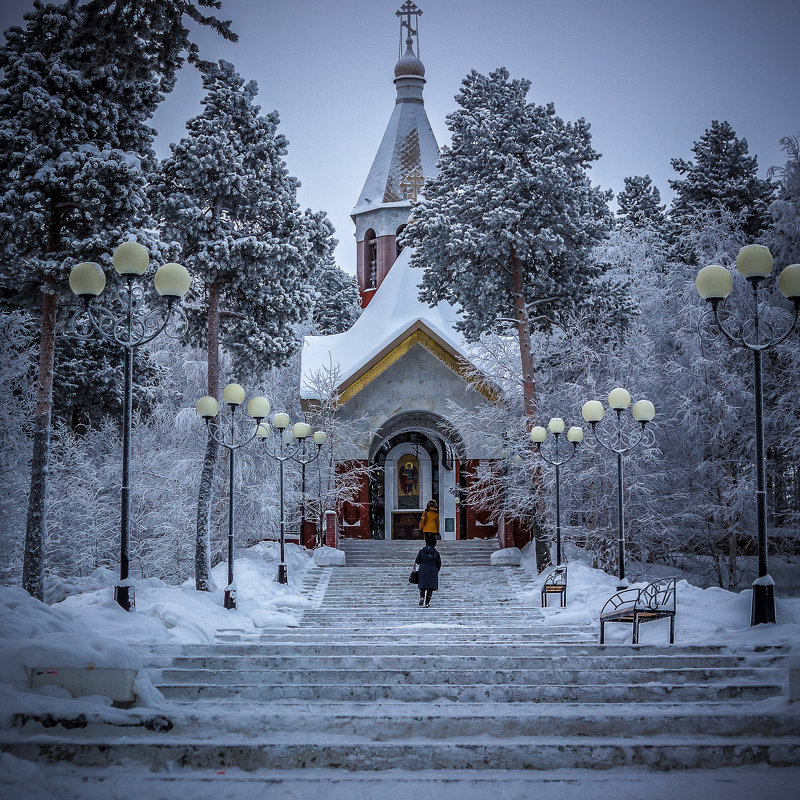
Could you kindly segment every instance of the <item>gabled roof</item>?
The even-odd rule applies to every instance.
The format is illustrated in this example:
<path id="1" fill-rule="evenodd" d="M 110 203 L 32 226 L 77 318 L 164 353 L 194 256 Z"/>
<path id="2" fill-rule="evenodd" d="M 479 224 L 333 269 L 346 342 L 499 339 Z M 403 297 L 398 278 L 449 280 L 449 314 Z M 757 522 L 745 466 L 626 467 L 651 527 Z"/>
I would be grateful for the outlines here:
<path id="1" fill-rule="evenodd" d="M 459 314 L 458 308 L 442 301 L 432 308 L 418 299 L 420 272 L 410 266 L 411 248 L 405 248 L 399 256 L 367 307 L 349 330 L 341 334 L 305 337 L 301 359 L 301 400 L 319 399 L 309 384 L 314 373 L 333 367 L 340 370 L 339 389 L 342 403 L 347 401 L 416 344 L 421 345 L 452 369 L 468 379 L 470 359 L 470 348 L 463 335 L 454 328 Z M 491 388 L 476 384 L 475 389 L 491 400 L 494 395 Z"/>

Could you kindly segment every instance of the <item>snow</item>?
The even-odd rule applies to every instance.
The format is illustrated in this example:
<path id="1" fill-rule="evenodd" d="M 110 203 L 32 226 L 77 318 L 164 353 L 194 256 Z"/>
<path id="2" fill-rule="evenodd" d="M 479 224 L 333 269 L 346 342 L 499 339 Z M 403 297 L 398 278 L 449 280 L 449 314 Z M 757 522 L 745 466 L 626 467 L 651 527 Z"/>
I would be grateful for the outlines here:
<path id="1" fill-rule="evenodd" d="M 143 654 L 150 645 L 170 643 L 213 643 L 217 633 L 234 631 L 254 633 L 263 628 L 296 627 L 303 611 L 312 603 L 300 593 L 303 577 L 312 561 L 309 551 L 292 544 L 285 546 L 289 585 L 275 583 L 279 553 L 277 542 L 262 542 L 240 553 L 235 562 L 238 609 L 230 612 L 222 606 L 223 591 L 197 592 L 191 582 L 175 587 L 157 579 L 130 580 L 135 589 L 136 611 L 128 614 L 113 601 L 112 576 L 107 570 L 97 571 L 82 582 L 74 579 L 53 585 L 52 592 L 64 598 L 52 605 L 39 602 L 18 587 L 0 587 L 0 639 L 3 655 L 3 670 L 0 676 L 0 728 L 9 726 L 14 713 L 62 715 L 71 718 L 83 713 L 89 719 L 120 719 L 126 715 L 122 710 L 109 708 L 110 699 L 97 696 L 73 698 L 63 689 L 52 686 L 29 690 L 25 668 L 116 668 L 137 670 L 135 685 L 139 707 L 163 709 L 163 699 L 143 670 Z M 225 584 L 228 564 L 220 563 L 211 572 L 218 587 Z"/>
<path id="2" fill-rule="evenodd" d="M 180 797 L 195 800 L 261 800 L 276 797 L 292 800 L 319 798 L 332 800 L 414 800 L 428 796 L 443 800 L 485 800 L 490 797 L 502 797 L 506 800 L 621 800 L 661 800 L 678 796 L 686 800 L 751 800 L 756 797 L 790 798 L 800 779 L 800 768 L 777 770 L 764 766 L 715 769 L 711 771 L 685 770 L 666 772 L 632 768 L 600 770 L 560 769 L 537 774 L 530 771 L 496 770 L 411 770 L 394 769 L 378 772 L 352 772 L 335 769 L 274 770 L 245 771 L 230 767 L 223 770 L 194 770 L 189 774 L 172 775 L 145 771 L 129 766 L 82 770 L 79 776 L 64 775 L 64 770 L 44 767 L 1 753 L 0 758 L 0 794 L 6 788 L 17 792 L 24 786 L 26 800 L 96 800 L 145 796 L 151 800 L 175 800 Z"/>
<path id="3" fill-rule="evenodd" d="M 774 586 L 774 581 L 770 575 L 764 575 L 766 576 L 756 578 L 753 582 L 753 585 L 768 586 Z"/>
<path id="4" fill-rule="evenodd" d="M 683 579 L 676 583 L 676 643 L 768 645 L 784 644 L 800 649 L 800 598 L 776 598 L 777 625 L 750 626 L 751 589 L 736 593 L 718 587 L 700 588 Z M 568 565 L 567 607 L 547 606 L 545 625 L 592 625 L 599 628 L 599 613 L 606 601 L 617 592 L 618 578 L 591 567 L 574 557 L 581 551 L 571 547 L 573 553 Z M 538 604 L 542 585 L 551 570 L 547 569 L 536 576 L 535 557 L 531 544 L 522 549 L 522 567 L 536 577 L 526 592 L 530 601 Z M 667 644 L 669 620 L 664 619 L 643 624 L 640 629 L 640 644 Z M 632 626 L 628 624 L 606 624 L 606 642 L 612 644 L 630 644 L 632 637 Z M 643 588 L 648 582 L 630 583 L 630 588 Z"/>
<path id="5" fill-rule="evenodd" d="M 313 375 L 322 371 L 338 368 L 343 384 L 374 358 L 404 338 L 416 323 L 463 358 L 469 358 L 470 349 L 464 337 L 453 327 L 459 315 L 458 308 L 443 301 L 432 308 L 418 299 L 420 272 L 410 267 L 412 248 L 404 248 L 368 305 L 350 330 L 343 333 L 326 336 L 305 336 L 301 359 L 301 398 L 306 399 L 318 399 L 313 388 Z"/>
<path id="6" fill-rule="evenodd" d="M 559 769 L 545 771 L 461 770 L 456 769 L 363 771 L 316 769 L 244 771 L 233 767 L 152 772 L 147 765 L 127 764 L 76 769 L 62 764 L 31 763 L 5 754 L 0 755 L 0 797 L 25 791 L 27 799 L 132 797 L 144 793 L 151 798 L 252 798 L 270 796 L 271 789 L 286 797 L 367 798 L 431 796 L 475 800 L 501 792 L 504 797 L 657 798 L 679 793 L 686 798 L 724 797 L 733 800 L 769 790 L 777 797 L 790 796 L 790 789 L 800 778 L 800 770 L 755 767 L 665 772 L 633 768 L 601 770 Z M 0 588 L 0 629 L 4 650 L 12 655 L 0 691 L 0 727 L 9 725 L 11 711 L 72 716 L 79 712 L 90 721 L 120 721 L 142 714 L 143 709 L 114 709 L 101 697 L 71 699 L 52 689 L 35 692 L 26 689 L 21 671 L 22 654 L 63 658 L 77 664 L 90 658 L 100 665 L 140 665 L 147 646 L 173 642 L 209 642 L 217 632 L 254 631 L 261 625 L 297 624 L 299 613 L 310 605 L 299 591 L 312 554 L 292 544 L 287 549 L 290 584 L 284 587 L 274 582 L 278 553 L 275 543 L 262 543 L 240 553 L 235 567 L 241 609 L 230 613 L 221 607 L 221 590 L 201 594 L 188 585 L 170 587 L 158 580 L 134 581 L 138 610 L 129 615 L 114 605 L 104 572 L 85 579 L 86 592 L 76 580 L 60 587 L 65 598 L 51 607 L 37 602 L 18 589 Z M 700 589 L 680 580 L 678 587 L 677 642 L 800 644 L 800 599 L 778 600 L 779 625 L 749 627 L 750 590 L 737 594 L 720 589 Z M 544 625 L 596 625 L 600 607 L 615 590 L 617 579 L 569 557 L 569 607 L 544 609 Z M 513 572 L 519 586 L 530 578 L 520 597 L 538 607 L 540 586 L 548 571 L 536 576 L 530 545 L 519 552 L 523 570 Z M 637 714 L 636 708 L 621 703 L 610 712 L 608 706 L 570 708 L 565 703 L 558 713 L 580 715 Z M 138 686 L 144 708 L 166 713 L 168 704 L 148 682 Z M 642 642 L 664 644 L 667 636 L 662 621 L 642 626 Z M 611 644 L 629 641 L 630 626 L 609 626 L 608 637 Z M 431 620 L 401 627 L 407 630 L 457 630 Z M 787 699 L 775 697 L 761 705 L 763 713 L 784 708 Z M 456 713 L 459 703 L 442 700 L 436 704 L 436 714 Z M 341 713 L 363 714 L 368 711 L 361 703 L 345 703 Z M 219 564 L 213 572 L 217 585 L 225 583 L 226 564 Z M 500 717 L 520 711 L 499 705 L 491 713 Z M 407 704 L 408 715 L 419 715 L 418 705 Z M 247 725 L 246 710 L 235 711 Z"/>
<path id="7" fill-rule="evenodd" d="M 521 552 L 519 548 L 513 547 L 509 547 L 498 550 L 492 553 L 490 559 L 492 565 L 503 566 L 519 566 L 521 562 Z"/>
<path id="8" fill-rule="evenodd" d="M 344 551 L 326 546 L 315 548 L 313 557 L 314 563 L 318 566 L 345 566 L 346 562 L 346 557 Z"/>

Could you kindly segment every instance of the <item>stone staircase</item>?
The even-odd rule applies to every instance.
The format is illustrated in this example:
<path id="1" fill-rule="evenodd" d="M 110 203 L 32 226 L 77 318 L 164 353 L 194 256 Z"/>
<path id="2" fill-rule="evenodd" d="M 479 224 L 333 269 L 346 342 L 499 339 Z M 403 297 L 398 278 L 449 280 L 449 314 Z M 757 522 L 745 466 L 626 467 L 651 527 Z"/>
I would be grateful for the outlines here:
<path id="1" fill-rule="evenodd" d="M 213 782 L 215 771 L 240 770 L 272 782 L 304 785 L 309 796 L 324 795 L 331 775 L 376 786 L 401 770 L 424 776 L 432 793 L 462 781 L 467 788 L 479 780 L 484 798 L 516 774 L 527 784 L 540 786 L 567 771 L 587 770 L 582 780 L 599 780 L 599 770 L 641 768 L 646 771 L 724 770 L 746 766 L 792 767 L 800 762 L 800 714 L 786 699 L 788 649 L 781 646 L 741 647 L 686 645 L 597 645 L 597 631 L 588 626 L 552 624 L 555 610 L 539 608 L 537 595 L 519 592 L 531 579 L 519 568 L 489 566 L 489 555 L 497 542 L 442 543 L 443 568 L 431 608 L 419 608 L 416 588 L 406 582 L 419 542 L 345 542 L 347 568 L 309 568 L 304 591 L 313 602 L 297 628 L 267 630 L 256 634 L 225 633 L 217 644 L 160 647 L 151 654 L 151 677 L 170 704 L 171 732 L 116 732 L 108 727 L 21 738 L 2 747 L 17 757 L 53 763 L 64 761 L 101 781 L 106 770 L 124 764 L 154 771 L 150 781 L 174 780 L 179 774 Z M 772 768 L 759 785 L 794 786 L 800 770 Z M 375 796 L 395 796 L 378 786 Z M 348 796 L 368 797 L 352 787 Z"/>
<path id="2" fill-rule="evenodd" d="M 392 540 L 376 540 L 342 539 L 339 546 L 345 553 L 347 567 L 382 567 L 404 565 L 410 570 L 418 551 L 424 545 L 424 541 Z M 443 564 L 456 564 L 460 567 L 477 566 L 489 566 L 491 553 L 500 548 L 497 538 L 460 541 L 443 540 L 436 544 L 442 556 Z"/>

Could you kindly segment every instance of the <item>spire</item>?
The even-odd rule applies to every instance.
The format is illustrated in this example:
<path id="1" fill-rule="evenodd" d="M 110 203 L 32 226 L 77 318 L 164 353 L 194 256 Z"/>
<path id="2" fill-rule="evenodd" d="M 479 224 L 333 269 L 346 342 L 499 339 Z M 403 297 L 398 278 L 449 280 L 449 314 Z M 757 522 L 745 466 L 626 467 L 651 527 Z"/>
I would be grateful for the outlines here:
<path id="1" fill-rule="evenodd" d="M 406 48 L 395 66 L 396 99 L 394 109 L 357 203 L 351 214 L 356 226 L 357 258 L 357 274 L 362 295 L 362 303 L 366 305 L 374 292 L 384 279 L 398 255 L 397 236 L 407 222 L 412 202 L 424 194 L 425 181 L 435 175 L 438 156 L 438 147 L 424 107 L 423 94 L 425 68 L 419 58 L 419 32 L 418 19 L 422 12 L 411 0 L 407 0 L 396 14 L 400 21 L 400 49 L 405 35 Z"/>
<path id="2" fill-rule="evenodd" d="M 426 178 L 433 176 L 438 155 L 438 147 L 424 108 L 423 95 L 425 68 L 419 58 L 419 17 L 423 12 L 410 0 L 406 0 L 396 14 L 400 21 L 401 47 L 404 34 L 406 49 L 395 66 L 396 104 L 373 164 L 353 212 L 353 216 L 390 204 L 410 205 L 410 201 L 417 200 Z"/>

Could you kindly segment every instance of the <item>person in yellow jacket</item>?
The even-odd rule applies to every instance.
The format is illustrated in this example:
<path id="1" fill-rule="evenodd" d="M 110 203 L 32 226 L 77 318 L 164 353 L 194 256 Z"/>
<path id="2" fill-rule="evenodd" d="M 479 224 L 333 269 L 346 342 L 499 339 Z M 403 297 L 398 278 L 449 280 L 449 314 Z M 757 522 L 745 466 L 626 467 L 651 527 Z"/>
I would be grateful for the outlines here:
<path id="1" fill-rule="evenodd" d="M 439 519 L 438 506 L 436 500 L 431 499 L 428 503 L 420 519 L 419 525 L 419 529 L 424 535 L 431 534 L 435 536 L 439 533 Z"/>

